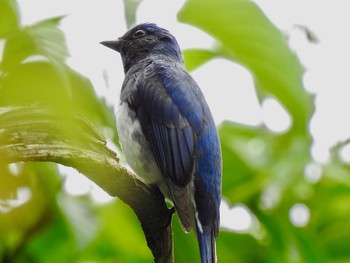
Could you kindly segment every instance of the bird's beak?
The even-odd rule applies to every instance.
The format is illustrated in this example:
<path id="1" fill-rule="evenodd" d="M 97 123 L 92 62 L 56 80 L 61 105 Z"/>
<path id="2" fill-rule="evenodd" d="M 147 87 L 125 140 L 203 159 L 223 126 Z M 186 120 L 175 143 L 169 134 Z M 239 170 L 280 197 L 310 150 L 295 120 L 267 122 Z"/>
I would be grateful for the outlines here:
<path id="1" fill-rule="evenodd" d="M 120 52 L 122 42 L 124 42 L 120 39 L 117 40 L 105 41 L 100 42 L 100 44 L 101 44 L 118 52 Z"/>

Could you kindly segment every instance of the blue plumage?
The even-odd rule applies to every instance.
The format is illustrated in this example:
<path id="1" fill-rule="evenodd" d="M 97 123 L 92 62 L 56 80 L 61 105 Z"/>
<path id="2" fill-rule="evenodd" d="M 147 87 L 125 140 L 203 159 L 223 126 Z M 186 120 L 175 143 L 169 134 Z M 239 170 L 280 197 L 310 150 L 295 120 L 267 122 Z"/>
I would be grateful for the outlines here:
<path id="1" fill-rule="evenodd" d="M 128 162 L 135 172 L 148 183 L 157 185 L 163 194 L 173 202 L 182 226 L 187 233 L 195 226 L 202 263 L 216 262 L 215 241 L 218 233 L 219 223 L 219 208 L 221 196 L 221 153 L 219 140 L 213 119 L 204 97 L 197 84 L 184 68 L 181 51 L 175 39 L 168 31 L 150 23 L 146 23 L 137 26 L 126 32 L 124 36 L 115 41 L 105 41 L 101 43 L 119 52 L 122 58 L 125 74 L 125 79 L 122 87 L 120 104 L 117 116 L 118 130 L 122 146 Z"/>

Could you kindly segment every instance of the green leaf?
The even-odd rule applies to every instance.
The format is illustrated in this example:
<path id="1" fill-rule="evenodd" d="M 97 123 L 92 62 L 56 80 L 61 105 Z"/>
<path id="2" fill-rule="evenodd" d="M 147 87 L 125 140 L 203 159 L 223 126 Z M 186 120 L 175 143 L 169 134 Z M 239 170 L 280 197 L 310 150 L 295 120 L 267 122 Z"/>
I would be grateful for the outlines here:
<path id="1" fill-rule="evenodd" d="M 118 133 L 117 134 L 116 120 L 113 108 L 107 105 L 105 99 L 98 97 L 89 79 L 88 79 L 72 69 L 68 69 L 70 78 L 70 83 L 72 99 L 72 103 L 74 112 L 80 113 L 88 119 L 103 131 L 105 135 L 113 141 L 115 145 L 119 146 Z"/>
<path id="2" fill-rule="evenodd" d="M 30 59 L 38 61 L 39 60 L 45 60 L 50 62 L 54 67 L 54 69 L 60 77 L 60 81 L 63 82 L 67 93 L 70 93 L 68 76 L 66 72 L 64 63 L 68 53 L 63 33 L 58 27 L 59 24 L 63 17 L 56 17 L 39 22 L 31 26 L 26 27 L 9 36 L 5 43 L 3 55 L 3 59 L 0 65 L 0 69 L 6 73 L 10 72 L 23 63 Z"/>
<path id="3" fill-rule="evenodd" d="M 195 230 L 193 230 L 188 234 L 185 233 L 180 225 L 177 214 L 176 216 L 173 216 L 172 223 L 173 228 L 174 244 L 173 243 L 174 249 L 174 254 L 175 262 L 198 262 L 200 257 L 198 244 L 195 235 Z"/>
<path id="4" fill-rule="evenodd" d="M 38 232 L 36 236 L 31 240 L 30 239 L 24 248 L 24 253 L 17 255 L 18 261 L 15 262 L 28 262 L 47 263 L 45 262 L 61 263 L 63 259 L 68 262 L 74 262 L 73 260 L 77 253 L 77 248 L 74 237 L 73 233 L 70 231 L 68 223 L 62 216 L 62 215 L 58 213 L 55 216 L 50 225 L 43 231 Z"/>
<path id="5" fill-rule="evenodd" d="M 130 28 L 136 24 L 136 15 L 138 6 L 141 4 L 142 0 L 123 0 L 124 2 L 124 9 L 127 28 Z"/>
<path id="6" fill-rule="evenodd" d="M 295 55 L 288 47 L 286 39 L 270 21 L 266 17 L 253 1 L 247 0 L 220 0 L 216 1 L 206 0 L 188 0 L 180 11 L 178 17 L 181 22 L 185 22 L 195 26 L 207 32 L 220 41 L 222 46 L 222 55 L 234 60 L 248 68 L 252 73 L 256 83 L 258 94 L 269 94 L 279 100 L 291 114 L 294 120 L 293 129 L 299 133 L 306 134 L 309 119 L 313 110 L 311 97 L 304 90 L 302 84 L 302 77 L 303 69 Z"/>
<path id="7" fill-rule="evenodd" d="M 16 164 L 17 173 L 11 175 L 11 177 L 5 177 L 0 173 L 1 184 L 10 188 L 17 194 L 7 197 L 1 197 L 0 202 L 1 206 L 6 203 L 13 204 L 8 211 L 0 213 L 0 244 L 3 248 L 0 248 L 0 257 L 3 249 L 11 262 L 18 262 L 13 259 L 21 258 L 23 250 L 30 242 L 32 238 L 46 229 L 51 223 L 57 208 L 56 203 L 56 194 L 60 188 L 60 181 L 58 174 L 57 166 L 52 163 L 25 163 L 23 164 Z M 19 194 L 24 191 L 26 196 Z M 2 172 L 3 168 L 0 164 L 0 169 Z M 28 262 L 27 259 L 21 262 Z"/>
<path id="8" fill-rule="evenodd" d="M 185 66 L 187 70 L 192 71 L 217 56 L 217 54 L 212 51 L 207 50 L 203 49 L 188 49 L 183 51 Z"/>
<path id="9" fill-rule="evenodd" d="M 19 14 L 17 4 L 17 2 L 13 0 L 0 0 L 0 38 L 3 38 L 12 33 L 16 31 L 19 27 Z"/>
<path id="10" fill-rule="evenodd" d="M 21 64 L 15 68 L 7 75 L 2 80 L 2 89 L 0 89 L 0 105 L 4 106 L 11 105 L 40 105 L 60 109 L 61 112 L 72 113 L 78 113 L 84 116 L 97 126 L 105 130 L 106 135 L 118 146 L 118 140 L 115 117 L 112 108 L 108 107 L 103 99 L 98 98 L 90 81 L 78 73 L 61 63 L 63 73 L 58 72 L 54 64 L 47 61 L 37 61 Z"/>
<path id="11" fill-rule="evenodd" d="M 300 194 L 296 187 L 302 182 L 305 165 L 311 160 L 307 150 L 309 146 L 302 138 L 291 138 L 290 134 L 280 135 L 274 134 L 263 127 L 251 127 L 239 125 L 233 123 L 225 122 L 219 128 L 219 132 L 223 156 L 223 180 L 222 189 L 224 197 L 228 198 L 232 203 L 239 202 L 249 202 L 262 195 L 267 188 L 273 189 L 276 196 L 276 205 L 283 201 L 282 200 L 287 191 L 286 199 Z"/>
<path id="12" fill-rule="evenodd" d="M 68 54 L 63 33 L 58 27 L 60 20 L 61 22 L 62 16 L 57 18 L 49 19 L 40 22 L 32 26 L 27 27 L 10 36 L 7 40 L 5 44 L 3 59 L 1 66 L 2 70 L 9 72 L 20 64 L 25 60 L 33 56 L 42 56 L 43 58 L 55 63 L 57 68 L 64 62 L 66 57 Z"/>
<path id="13" fill-rule="evenodd" d="M 57 72 L 55 66 L 46 61 L 39 61 L 37 62 L 30 62 L 22 64 L 17 67 L 4 77 L 2 83 L 2 88 L 0 91 L 0 104 L 5 106 L 10 105 L 42 105 L 60 108 L 67 111 L 72 108 L 71 98 L 67 91 L 66 83 L 62 76 Z"/>
<path id="14" fill-rule="evenodd" d="M 264 233 L 264 235 L 259 242 L 270 245 L 265 248 L 267 251 L 266 256 L 266 262 L 270 262 L 271 257 L 276 259 L 272 262 L 298 262 L 303 263 L 314 262 L 320 263 L 327 262 L 325 253 L 318 251 L 322 248 L 318 245 L 318 240 L 314 238 L 312 234 L 308 233 L 306 229 L 298 229 L 289 222 L 288 213 L 289 211 L 287 207 L 282 208 L 271 213 L 262 213 L 255 209 L 255 214 L 259 220 Z"/>
<path id="15" fill-rule="evenodd" d="M 273 262 L 264 260 L 266 254 L 268 253 L 264 247 L 260 246 L 259 241 L 252 236 L 248 234 L 240 234 L 234 233 L 227 231 L 220 231 L 217 241 L 217 248 L 218 262 L 233 262 L 237 263 L 269 262 Z"/>
<path id="16" fill-rule="evenodd" d="M 37 51 L 38 53 L 47 57 L 51 59 L 63 62 L 68 53 L 63 32 L 58 27 L 61 21 L 65 17 L 61 16 L 62 17 L 56 17 L 41 21 L 31 26 L 26 29 L 28 32 L 35 40 L 37 47 Z"/>
<path id="17" fill-rule="evenodd" d="M 313 189 L 313 197 L 309 202 L 312 218 L 311 217 L 312 228 L 319 238 L 319 243 L 331 258 L 336 262 L 345 262 L 349 260 L 350 256 L 350 224 L 349 220 L 350 214 L 349 204 L 350 200 L 349 167 L 347 164 L 331 163 L 323 166 L 323 171 L 322 176 L 318 184 L 315 185 Z M 338 230 L 342 228 L 342 232 Z"/>
<path id="18" fill-rule="evenodd" d="M 274 154 L 274 148 L 273 146 L 276 142 L 275 136 L 262 127 L 257 128 L 239 125 L 233 123 L 225 122 L 219 128 L 220 141 L 222 146 L 223 162 L 223 178 L 222 189 L 223 195 L 233 203 L 246 201 L 261 192 L 271 175 L 265 169 L 271 166 Z"/>
<path id="19" fill-rule="evenodd" d="M 140 224 L 132 210 L 119 200 L 117 201 L 95 207 L 95 213 L 99 221 L 99 231 L 94 241 L 87 247 L 83 250 L 79 257 L 79 262 L 95 261 L 102 262 L 108 262 L 149 263 L 153 262 L 152 255 L 147 246 Z"/>

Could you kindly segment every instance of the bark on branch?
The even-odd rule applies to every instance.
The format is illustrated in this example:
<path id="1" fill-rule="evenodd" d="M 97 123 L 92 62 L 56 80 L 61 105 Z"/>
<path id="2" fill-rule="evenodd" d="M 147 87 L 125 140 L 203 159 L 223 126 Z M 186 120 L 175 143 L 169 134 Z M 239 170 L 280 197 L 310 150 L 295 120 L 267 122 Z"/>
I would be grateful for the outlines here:
<path id="1" fill-rule="evenodd" d="M 81 116 L 72 114 L 68 115 L 51 109 L 34 107 L 8 107 L 0 109 L 0 158 L 8 163 L 21 161 L 50 162 L 58 163 L 75 168 L 112 196 L 118 197 L 132 208 L 141 223 L 149 247 L 153 254 L 156 263 L 173 263 L 171 221 L 172 211 L 167 208 L 164 198 L 159 191 L 145 184 L 119 164 L 116 154 L 107 148 L 105 138 L 85 119 Z"/>

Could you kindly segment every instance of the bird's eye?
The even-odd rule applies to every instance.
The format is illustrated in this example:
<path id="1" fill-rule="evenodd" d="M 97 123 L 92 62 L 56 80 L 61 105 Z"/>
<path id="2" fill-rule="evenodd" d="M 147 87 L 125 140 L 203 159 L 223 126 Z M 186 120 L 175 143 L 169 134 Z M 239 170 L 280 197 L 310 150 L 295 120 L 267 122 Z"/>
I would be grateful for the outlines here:
<path id="1" fill-rule="evenodd" d="M 143 36 L 147 33 L 145 31 L 140 29 L 141 30 L 137 30 L 134 34 L 134 37 L 138 38 Z"/>

